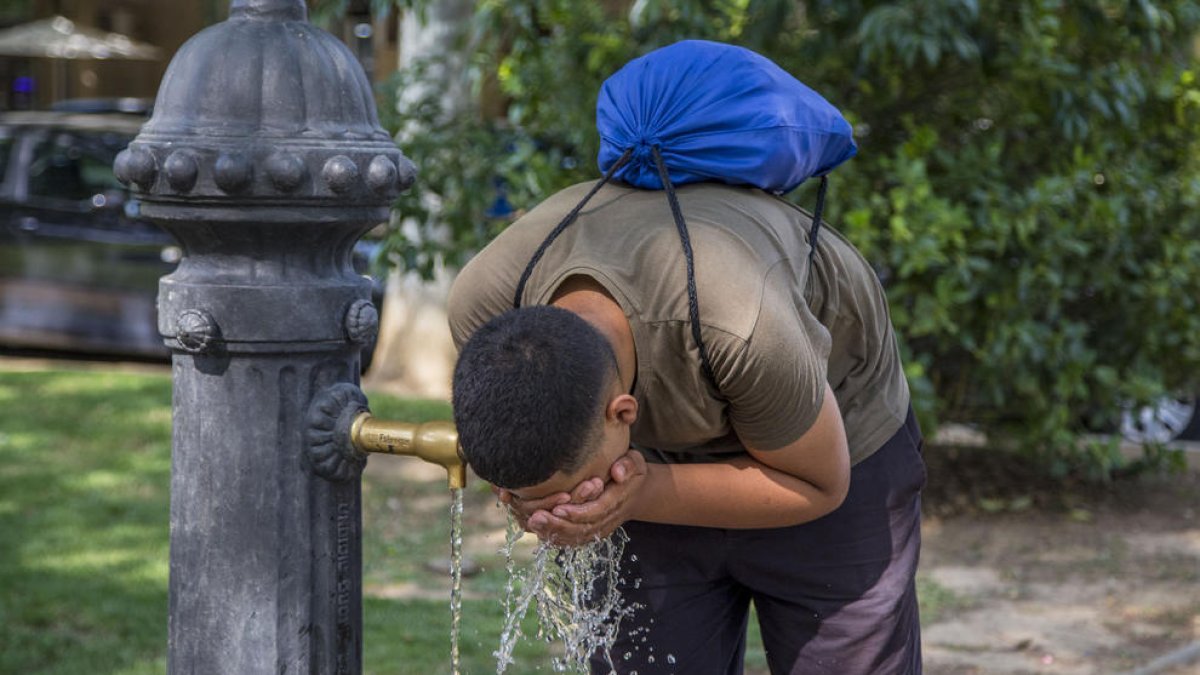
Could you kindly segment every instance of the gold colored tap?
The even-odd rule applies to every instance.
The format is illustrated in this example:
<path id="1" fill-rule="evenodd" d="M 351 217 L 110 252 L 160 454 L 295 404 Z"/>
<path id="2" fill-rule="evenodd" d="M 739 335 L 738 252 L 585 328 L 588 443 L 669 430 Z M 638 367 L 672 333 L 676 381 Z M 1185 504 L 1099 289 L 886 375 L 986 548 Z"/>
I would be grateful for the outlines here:
<path id="1" fill-rule="evenodd" d="M 414 456 L 426 461 L 440 465 L 446 469 L 450 488 L 464 488 L 466 483 L 466 463 L 460 452 L 457 431 L 452 423 L 441 421 L 418 423 L 377 420 L 368 412 L 361 412 L 354 419 L 350 428 L 350 441 L 354 447 L 363 452 L 382 453 L 396 455 Z"/>

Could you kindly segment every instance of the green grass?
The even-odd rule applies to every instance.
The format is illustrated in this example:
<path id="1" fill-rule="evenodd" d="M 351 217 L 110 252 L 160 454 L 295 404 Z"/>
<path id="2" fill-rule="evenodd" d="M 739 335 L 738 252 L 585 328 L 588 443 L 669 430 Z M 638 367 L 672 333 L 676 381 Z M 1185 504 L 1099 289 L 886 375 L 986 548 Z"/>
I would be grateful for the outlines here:
<path id="1" fill-rule="evenodd" d="M 0 673 L 155 673 L 165 669 L 167 554 L 167 518 L 170 428 L 170 382 L 167 378 L 89 373 L 7 373 L 0 376 L 0 589 Z"/>
<path id="2" fill-rule="evenodd" d="M 939 584 L 934 580 L 924 575 L 918 574 L 916 581 L 920 605 L 921 621 L 926 624 L 936 623 L 957 612 L 968 609 L 973 605 L 970 600 Z"/>

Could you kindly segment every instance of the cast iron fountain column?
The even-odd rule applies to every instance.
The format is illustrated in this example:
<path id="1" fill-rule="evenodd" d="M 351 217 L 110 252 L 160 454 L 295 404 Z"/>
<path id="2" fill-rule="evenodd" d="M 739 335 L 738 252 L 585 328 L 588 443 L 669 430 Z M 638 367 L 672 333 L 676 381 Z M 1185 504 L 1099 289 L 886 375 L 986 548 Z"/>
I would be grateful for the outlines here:
<path id="1" fill-rule="evenodd" d="M 388 219 L 388 205 L 412 182 L 415 170 L 378 123 L 370 85 L 351 52 L 334 37 L 308 23 L 304 0 L 232 0 L 229 20 L 198 33 L 178 51 L 162 82 L 152 117 L 116 163 L 117 174 L 142 199 L 142 212 L 177 237 L 186 253 L 177 270 L 160 281 L 159 328 L 173 354 L 174 389 L 169 616 L 169 672 L 202 674 L 357 673 L 361 671 L 361 533 L 360 476 L 366 455 L 340 455 L 336 471 L 322 470 L 307 450 L 310 404 L 320 393 L 339 386 L 357 391 L 360 349 L 376 332 L 379 318 L 369 299 L 370 283 L 351 269 L 352 246 L 369 228 Z"/>

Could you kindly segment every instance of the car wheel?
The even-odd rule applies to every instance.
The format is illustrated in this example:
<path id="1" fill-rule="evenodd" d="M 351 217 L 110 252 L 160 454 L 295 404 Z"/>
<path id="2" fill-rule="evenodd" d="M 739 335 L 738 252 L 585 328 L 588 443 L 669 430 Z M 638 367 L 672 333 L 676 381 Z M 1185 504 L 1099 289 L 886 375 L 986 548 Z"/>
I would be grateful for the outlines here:
<path id="1" fill-rule="evenodd" d="M 1138 443 L 1165 443 L 1178 440 L 1200 440 L 1200 400 L 1196 397 L 1180 397 L 1164 396 L 1152 405 L 1126 410 L 1122 413 L 1120 429 L 1122 436 L 1128 440 Z"/>

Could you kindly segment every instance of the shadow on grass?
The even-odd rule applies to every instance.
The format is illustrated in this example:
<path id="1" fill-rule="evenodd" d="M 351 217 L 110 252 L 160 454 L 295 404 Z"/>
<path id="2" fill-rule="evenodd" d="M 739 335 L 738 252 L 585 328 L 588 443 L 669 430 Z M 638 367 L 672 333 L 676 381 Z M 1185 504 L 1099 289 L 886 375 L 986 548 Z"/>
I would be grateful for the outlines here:
<path id="1" fill-rule="evenodd" d="M 120 673 L 124 674 L 163 673 L 166 667 L 166 637 L 167 591 L 165 584 L 130 582 L 120 574 L 110 577 L 106 573 L 88 570 L 71 573 L 48 572 L 44 567 L 34 566 L 5 571 L 2 584 L 6 589 L 5 609 L 0 614 L 4 629 L 0 642 L 0 673 L 72 674 Z"/>

